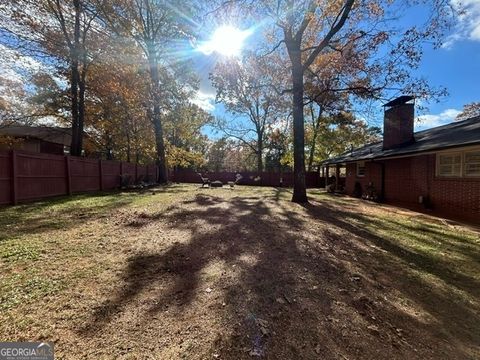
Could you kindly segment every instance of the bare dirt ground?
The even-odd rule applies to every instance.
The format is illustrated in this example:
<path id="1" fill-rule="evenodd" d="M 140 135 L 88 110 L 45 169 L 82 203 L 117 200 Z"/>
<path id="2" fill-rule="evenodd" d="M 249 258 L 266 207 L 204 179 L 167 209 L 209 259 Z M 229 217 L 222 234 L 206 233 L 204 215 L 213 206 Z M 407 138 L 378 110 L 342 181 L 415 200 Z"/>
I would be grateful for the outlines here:
<path id="1" fill-rule="evenodd" d="M 305 206 L 289 203 L 289 190 L 268 188 L 200 189 L 193 185 L 176 185 L 139 193 L 76 197 L 0 210 L 0 271 L 0 339 L 9 341 L 36 340 L 54 341 L 57 359 L 470 359 L 480 359 L 480 235 L 473 230 L 409 211 L 316 192 L 310 192 L 311 203 Z"/>

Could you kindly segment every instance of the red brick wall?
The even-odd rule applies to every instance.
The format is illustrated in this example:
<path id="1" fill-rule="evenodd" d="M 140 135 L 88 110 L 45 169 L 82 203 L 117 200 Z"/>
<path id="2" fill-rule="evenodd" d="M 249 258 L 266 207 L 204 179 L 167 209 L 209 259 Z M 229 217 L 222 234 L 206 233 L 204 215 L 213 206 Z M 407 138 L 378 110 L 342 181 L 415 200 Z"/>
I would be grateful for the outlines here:
<path id="1" fill-rule="evenodd" d="M 416 156 L 418 157 L 403 158 L 387 161 L 385 161 L 385 200 L 392 202 L 405 202 L 418 204 L 418 196 L 428 196 L 428 183 L 432 178 L 429 173 L 430 166 L 429 161 L 429 156 Z M 430 170 L 434 172 L 434 168 Z"/>
<path id="2" fill-rule="evenodd" d="M 347 164 L 346 175 L 346 182 L 345 184 L 346 192 L 353 195 L 356 181 L 360 184 L 364 192 L 366 188 L 371 182 L 379 194 L 381 193 L 381 164 L 376 162 L 365 162 L 365 176 L 361 177 L 357 176 L 357 170 L 356 163 L 351 163 Z"/>
<path id="3" fill-rule="evenodd" d="M 455 179 L 435 178 L 431 185 L 430 193 L 434 208 L 454 217 L 458 215 L 463 218 L 470 220 L 480 225 L 480 178 Z"/>
<path id="4" fill-rule="evenodd" d="M 434 211 L 449 217 L 463 219 L 480 224 L 480 178 L 440 178 L 435 176 L 435 155 L 433 154 L 384 161 L 385 167 L 385 201 L 394 204 L 419 206 L 418 200 L 419 196 L 428 197 Z M 379 194 L 381 190 L 381 163 L 366 162 L 366 176 L 362 178 L 356 176 L 356 163 L 347 164 L 346 190 L 349 195 L 353 195 L 355 182 L 360 182 L 364 191 L 366 185 L 372 182 Z"/>
<path id="5" fill-rule="evenodd" d="M 414 104 L 404 104 L 389 109 L 385 111 L 384 120 L 384 126 L 383 149 L 389 149 L 414 140 Z"/>

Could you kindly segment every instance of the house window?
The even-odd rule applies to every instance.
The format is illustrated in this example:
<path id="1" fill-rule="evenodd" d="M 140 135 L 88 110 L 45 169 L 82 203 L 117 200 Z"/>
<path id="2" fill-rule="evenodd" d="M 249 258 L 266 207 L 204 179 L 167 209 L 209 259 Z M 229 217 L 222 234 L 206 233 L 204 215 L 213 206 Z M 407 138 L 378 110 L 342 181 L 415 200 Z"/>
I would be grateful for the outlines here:
<path id="1" fill-rule="evenodd" d="M 480 151 L 475 151 L 473 152 L 466 152 L 465 155 L 465 176 L 470 177 L 480 176 Z"/>
<path id="2" fill-rule="evenodd" d="M 357 176 L 360 177 L 364 177 L 365 175 L 365 163 L 363 160 L 362 162 L 358 162 L 356 163 L 357 167 Z"/>
<path id="3" fill-rule="evenodd" d="M 461 153 L 449 153 L 445 154 L 439 154 L 438 157 L 437 170 L 437 175 L 443 177 L 460 177 L 462 173 L 462 157 Z"/>

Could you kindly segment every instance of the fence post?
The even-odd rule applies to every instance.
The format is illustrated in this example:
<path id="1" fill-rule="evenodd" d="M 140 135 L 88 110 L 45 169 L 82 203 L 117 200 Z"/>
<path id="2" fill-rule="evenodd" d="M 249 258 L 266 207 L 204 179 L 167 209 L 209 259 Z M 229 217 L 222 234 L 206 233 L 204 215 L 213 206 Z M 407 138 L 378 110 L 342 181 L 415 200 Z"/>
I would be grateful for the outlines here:
<path id="1" fill-rule="evenodd" d="M 99 183 L 100 191 L 103 191 L 103 174 L 102 161 L 103 160 L 99 159 Z"/>
<path id="2" fill-rule="evenodd" d="M 11 153 L 11 157 L 12 175 L 12 183 L 11 194 L 12 204 L 15 205 L 18 203 L 17 194 L 18 187 L 17 180 L 17 158 L 16 151 L 12 149 Z"/>
<path id="3" fill-rule="evenodd" d="M 70 158 L 67 154 L 65 157 L 66 173 L 66 181 L 67 193 L 68 195 L 72 195 L 71 180 L 71 173 L 70 162 Z"/>
<path id="4" fill-rule="evenodd" d="M 134 184 L 137 184 L 138 180 L 138 163 L 135 163 L 135 177 Z"/>

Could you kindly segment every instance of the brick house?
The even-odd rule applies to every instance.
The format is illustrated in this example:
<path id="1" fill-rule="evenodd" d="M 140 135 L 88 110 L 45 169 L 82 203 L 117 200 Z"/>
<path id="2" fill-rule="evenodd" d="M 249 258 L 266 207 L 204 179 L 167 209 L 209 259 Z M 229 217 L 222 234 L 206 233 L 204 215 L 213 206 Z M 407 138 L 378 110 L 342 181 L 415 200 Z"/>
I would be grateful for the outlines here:
<path id="1" fill-rule="evenodd" d="M 423 207 L 432 209 L 445 216 L 467 220 L 480 225 L 480 116 L 438 127 L 414 133 L 414 106 L 412 97 L 403 96 L 385 104 L 384 129 L 384 140 L 345 153 L 324 163 L 328 167 L 335 166 L 338 179 L 339 167 L 346 167 L 345 192 L 349 195 L 387 202 L 409 207 Z"/>

